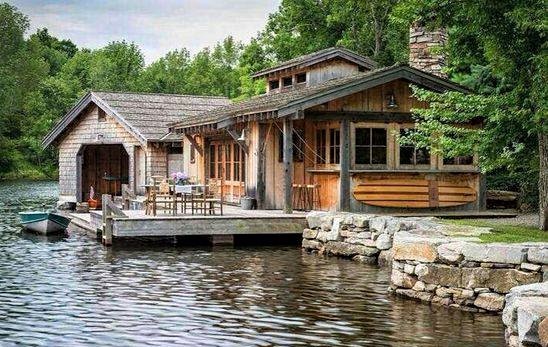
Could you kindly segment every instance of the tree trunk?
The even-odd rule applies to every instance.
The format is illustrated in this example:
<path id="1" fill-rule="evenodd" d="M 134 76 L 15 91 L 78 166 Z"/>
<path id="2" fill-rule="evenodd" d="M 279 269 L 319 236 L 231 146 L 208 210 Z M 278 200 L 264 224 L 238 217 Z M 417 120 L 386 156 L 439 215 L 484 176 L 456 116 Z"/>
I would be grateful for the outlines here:
<path id="1" fill-rule="evenodd" d="M 539 184 L 539 213 L 540 221 L 539 226 L 541 230 L 548 231 L 548 134 L 544 133 L 539 133 L 539 157 L 540 161 Z"/>

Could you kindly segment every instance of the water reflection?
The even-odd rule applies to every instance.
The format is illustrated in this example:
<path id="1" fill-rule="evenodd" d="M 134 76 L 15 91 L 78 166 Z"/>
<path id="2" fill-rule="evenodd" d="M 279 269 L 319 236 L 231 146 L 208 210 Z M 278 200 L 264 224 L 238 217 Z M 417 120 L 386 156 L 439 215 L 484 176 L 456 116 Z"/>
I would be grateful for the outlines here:
<path id="1" fill-rule="evenodd" d="M 387 295 L 388 274 L 378 268 L 333 258 L 326 259 L 301 252 L 297 246 L 215 248 L 175 246 L 149 247 L 145 245 L 107 248 L 83 235 L 72 233 L 68 236 L 47 240 L 19 233 L 16 212 L 33 204 L 48 206 L 55 202 L 56 186 L 50 183 L 17 183 L 0 185 L 0 244 L 3 261 L 0 265 L 0 344 L 50 345 L 153 346 L 177 345 L 230 346 L 314 345 L 351 346 L 503 346 L 502 325 L 499 316 L 479 315 L 425 305 Z"/>

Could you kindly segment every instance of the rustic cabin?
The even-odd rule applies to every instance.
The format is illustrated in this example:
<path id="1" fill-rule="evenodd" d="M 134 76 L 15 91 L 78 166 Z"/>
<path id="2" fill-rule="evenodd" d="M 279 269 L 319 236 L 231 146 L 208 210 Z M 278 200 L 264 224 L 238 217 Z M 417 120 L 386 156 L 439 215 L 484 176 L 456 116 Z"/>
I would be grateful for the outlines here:
<path id="1" fill-rule="evenodd" d="M 478 168 L 477 155 L 454 158 L 443 158 L 425 149 L 398 144 L 398 134 L 414 126 L 411 109 L 428 106 L 414 99 L 410 90 L 411 83 L 437 92 L 452 91 L 468 92 L 465 88 L 444 78 L 442 73 L 443 59 L 430 48 L 443 42 L 446 33 L 411 29 L 410 64 L 377 69 L 374 61 L 343 48 L 331 48 L 297 58 L 257 73 L 252 77 L 265 79 L 268 85 L 266 94 L 204 112 L 198 117 L 188 117 L 171 125 L 172 138 L 180 137 L 186 147 L 195 152 L 194 162 L 189 166 L 201 181 L 220 180 L 225 201 L 237 202 L 244 196 L 255 198 L 258 209 L 282 209 L 288 214 L 294 209 L 337 210 L 363 212 L 402 212 L 477 211 L 484 208 L 483 178 Z"/>
<path id="2" fill-rule="evenodd" d="M 87 201 L 92 186 L 97 200 L 102 194 L 121 195 L 121 184 L 127 184 L 135 192 L 144 194 L 143 186 L 146 182 L 147 177 L 158 176 L 166 177 L 173 172 L 185 170 L 185 163 L 190 163 L 191 157 L 185 158 L 181 141 L 170 137 L 167 124 L 228 104 L 229 100 L 223 97 L 109 92 L 89 92 L 65 115 L 43 140 L 44 147 L 55 145 L 59 152 L 59 179 L 60 199 L 67 201 Z"/>

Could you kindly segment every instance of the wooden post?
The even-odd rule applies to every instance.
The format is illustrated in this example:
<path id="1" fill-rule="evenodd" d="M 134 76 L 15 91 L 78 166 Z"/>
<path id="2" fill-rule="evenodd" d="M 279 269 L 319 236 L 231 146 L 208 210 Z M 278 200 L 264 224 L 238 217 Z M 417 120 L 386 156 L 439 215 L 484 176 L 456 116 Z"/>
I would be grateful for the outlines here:
<path id="1" fill-rule="evenodd" d="M 129 202 L 130 198 L 129 193 L 129 185 L 127 184 L 123 184 L 121 185 L 122 195 L 122 199 L 123 209 L 125 210 L 129 210 Z"/>
<path id="2" fill-rule="evenodd" d="M 265 181 L 265 144 L 267 141 L 266 136 L 266 124 L 258 123 L 259 131 L 259 135 L 257 147 L 257 168 L 256 191 L 257 209 L 261 210 L 265 208 L 265 192 L 266 188 Z"/>
<path id="3" fill-rule="evenodd" d="M 292 192 L 293 178 L 293 143 L 292 139 L 293 127 L 293 121 L 289 117 L 285 117 L 283 124 L 283 152 L 284 174 L 284 189 L 283 212 L 289 214 L 293 212 L 292 200 L 293 190 Z"/>
<path id="4" fill-rule="evenodd" d="M 112 246 L 112 215 L 110 210 L 109 203 L 111 200 L 111 196 L 107 194 L 102 194 L 102 212 L 103 228 L 102 241 L 105 246 Z"/>
<path id="5" fill-rule="evenodd" d="M 350 211 L 350 123 L 348 119 L 342 119 L 340 123 L 340 165 L 339 188 L 339 211 Z"/>

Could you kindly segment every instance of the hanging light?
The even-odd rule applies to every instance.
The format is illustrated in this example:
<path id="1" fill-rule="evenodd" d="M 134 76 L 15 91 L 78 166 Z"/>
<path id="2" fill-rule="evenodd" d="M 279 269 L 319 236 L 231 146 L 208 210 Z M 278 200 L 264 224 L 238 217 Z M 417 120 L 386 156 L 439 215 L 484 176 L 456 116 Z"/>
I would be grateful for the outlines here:
<path id="1" fill-rule="evenodd" d="M 387 107 L 390 108 L 397 108 L 398 106 L 397 102 L 396 101 L 395 96 L 393 92 L 391 92 L 388 96 Z"/>

